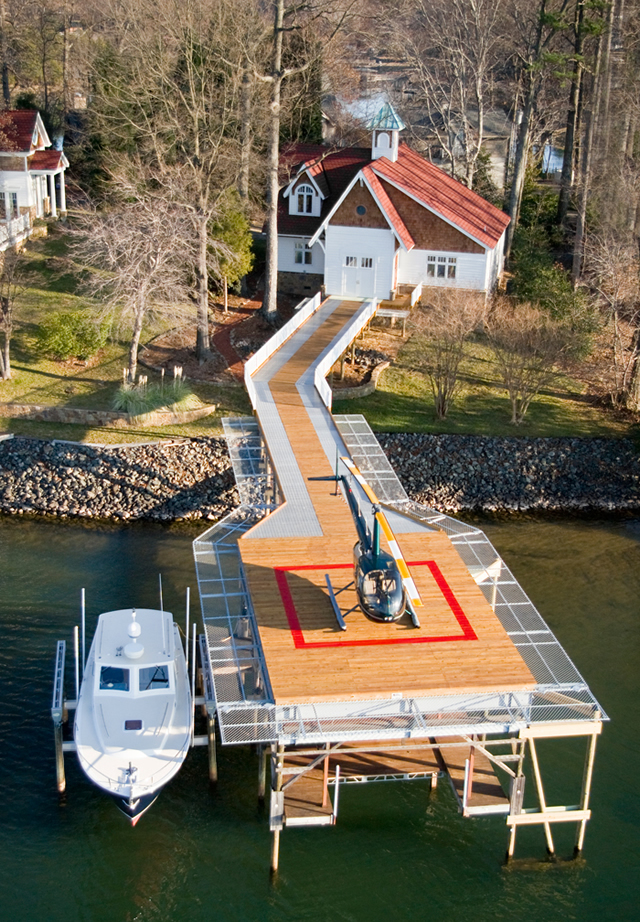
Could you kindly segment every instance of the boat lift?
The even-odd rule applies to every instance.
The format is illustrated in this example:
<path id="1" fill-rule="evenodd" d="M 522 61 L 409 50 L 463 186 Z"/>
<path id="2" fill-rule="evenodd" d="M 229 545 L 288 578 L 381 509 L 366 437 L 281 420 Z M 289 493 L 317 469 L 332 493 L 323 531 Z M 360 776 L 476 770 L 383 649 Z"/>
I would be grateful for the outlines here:
<path id="1" fill-rule="evenodd" d="M 57 793 L 64 794 L 66 790 L 66 780 L 64 756 L 70 752 L 76 752 L 76 744 L 73 738 L 68 739 L 70 726 L 69 713 L 76 710 L 86 662 L 86 622 L 85 588 L 81 589 L 81 625 L 73 628 L 75 698 L 65 698 L 66 640 L 57 640 L 51 711 L 54 735 Z M 186 595 L 185 653 L 187 672 L 191 666 L 191 691 L 192 707 L 191 730 L 191 746 L 209 746 L 209 777 L 212 782 L 217 781 L 216 743 L 215 736 L 215 700 L 206 661 L 202 659 L 205 669 L 198 665 L 198 651 L 203 658 L 209 656 L 205 635 L 197 636 L 197 626 L 195 622 L 190 626 L 190 590 L 187 586 Z M 197 707 L 201 707 L 207 718 L 207 734 L 195 735 L 195 716 Z M 159 575 L 160 609 L 163 612 L 162 579 Z M 203 694 L 195 695 L 198 687 L 203 688 Z"/>

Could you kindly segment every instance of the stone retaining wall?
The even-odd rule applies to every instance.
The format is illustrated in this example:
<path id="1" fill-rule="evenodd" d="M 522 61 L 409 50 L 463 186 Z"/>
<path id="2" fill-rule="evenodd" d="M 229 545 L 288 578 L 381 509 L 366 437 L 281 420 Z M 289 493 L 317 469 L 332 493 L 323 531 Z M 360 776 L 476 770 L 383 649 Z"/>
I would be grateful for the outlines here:
<path id="1" fill-rule="evenodd" d="M 122 429 L 131 427 L 140 428 L 179 425 L 195 421 L 213 414 L 216 409 L 216 405 L 209 405 L 192 410 L 177 413 L 166 410 L 159 410 L 137 416 L 121 412 L 41 405 L 22 405 L 5 403 L 0 405 L 0 416 L 7 418 L 26 418 L 32 420 L 83 425 L 89 428 L 113 428 Z"/>

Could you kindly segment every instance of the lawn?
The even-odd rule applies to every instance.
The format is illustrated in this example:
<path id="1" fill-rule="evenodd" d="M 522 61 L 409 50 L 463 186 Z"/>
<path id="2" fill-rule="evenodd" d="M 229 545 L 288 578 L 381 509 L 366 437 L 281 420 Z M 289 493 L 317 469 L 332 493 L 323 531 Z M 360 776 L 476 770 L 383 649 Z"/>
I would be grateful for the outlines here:
<path id="1" fill-rule="evenodd" d="M 382 374 L 376 393 L 360 400 L 335 400 L 335 413 L 362 413 L 375 431 L 446 433 L 505 436 L 640 437 L 640 426 L 592 403 L 580 382 L 562 374 L 533 401 L 524 422 L 517 427 L 510 423 L 510 404 L 499 380 L 489 347 L 478 337 L 472 342 L 462 368 L 460 389 L 446 421 L 436 419 L 428 377 L 419 370 L 425 343 L 416 335 L 405 344 L 393 365 Z M 12 348 L 13 379 L 0 383 L 0 402 L 66 406 L 93 409 L 109 409 L 127 363 L 127 343 L 113 340 L 89 363 L 55 361 L 42 356 L 37 337 L 38 323 L 49 311 L 99 309 L 82 294 L 78 282 L 81 272 L 69 259 L 68 239 L 60 228 L 54 228 L 49 236 L 29 243 L 33 280 L 16 309 L 16 325 Z M 100 429 L 0 417 L 0 432 L 89 442 L 116 443 L 174 437 L 195 437 L 221 433 L 221 416 L 250 414 L 251 410 L 246 393 L 240 385 L 221 385 L 191 381 L 190 386 L 203 403 L 219 407 L 213 416 L 182 426 L 120 430 Z M 171 318 L 147 324 L 142 341 L 149 339 L 171 326 Z M 150 383 L 155 375 L 149 372 Z"/>
<path id="2" fill-rule="evenodd" d="M 12 379 L 0 382 L 0 403 L 55 405 L 92 409 L 111 409 L 113 397 L 122 379 L 122 370 L 127 364 L 127 342 L 111 341 L 95 358 L 86 363 L 72 360 L 61 362 L 42 356 L 38 341 L 38 323 L 48 312 L 93 309 L 98 307 L 80 293 L 78 277 L 68 257 L 67 238 L 58 228 L 50 236 L 30 242 L 28 250 L 33 283 L 24 291 L 15 309 L 16 319 L 11 351 Z M 66 425 L 0 417 L 0 435 L 7 432 L 38 437 L 109 443 L 146 440 L 167 437 L 194 437 L 221 433 L 220 417 L 227 415 L 242 415 L 252 412 L 244 388 L 238 385 L 221 385 L 202 382 L 190 382 L 191 388 L 203 404 L 216 404 L 218 409 L 215 415 L 190 424 L 155 429 L 125 430 L 100 429 L 90 430 L 78 425 Z M 148 325 L 143 334 L 142 342 L 171 327 L 171 317 Z M 149 375 L 150 384 L 157 376 L 141 367 L 140 371 Z"/>
<path id="3" fill-rule="evenodd" d="M 334 413 L 362 413 L 376 432 L 416 432 L 503 436 L 542 437 L 563 436 L 584 437 L 637 438 L 638 426 L 592 403 L 585 395 L 583 384 L 562 374 L 533 401 L 523 423 L 517 426 L 510 422 L 511 408 L 506 392 L 502 389 L 490 349 L 479 337 L 469 345 L 468 354 L 462 366 L 460 389 L 446 420 L 438 420 L 435 415 L 429 378 L 418 371 L 423 344 L 419 336 L 413 336 L 400 352 L 396 361 L 380 378 L 377 391 L 365 399 L 334 401 Z"/>

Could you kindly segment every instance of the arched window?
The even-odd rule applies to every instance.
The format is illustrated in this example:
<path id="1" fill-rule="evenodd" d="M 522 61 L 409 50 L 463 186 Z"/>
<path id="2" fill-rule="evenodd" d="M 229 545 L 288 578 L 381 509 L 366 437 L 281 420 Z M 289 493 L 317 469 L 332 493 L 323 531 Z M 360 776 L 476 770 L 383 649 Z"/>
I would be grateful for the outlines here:
<path id="1" fill-rule="evenodd" d="M 301 185 L 296 189 L 297 201 L 297 214 L 311 214 L 313 210 L 314 190 L 310 185 Z"/>
<path id="2" fill-rule="evenodd" d="M 380 148 L 389 148 L 390 142 L 389 135 L 385 132 L 379 132 L 377 139 L 377 146 Z"/>

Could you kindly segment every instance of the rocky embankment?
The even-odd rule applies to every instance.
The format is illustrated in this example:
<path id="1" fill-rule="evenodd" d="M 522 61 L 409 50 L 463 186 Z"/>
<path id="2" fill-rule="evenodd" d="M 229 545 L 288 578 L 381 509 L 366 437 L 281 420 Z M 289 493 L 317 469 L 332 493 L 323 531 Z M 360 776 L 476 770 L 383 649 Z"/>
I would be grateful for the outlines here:
<path id="1" fill-rule="evenodd" d="M 214 438 L 110 448 L 24 438 L 0 440 L 0 513 L 125 520 L 172 521 L 194 519 L 217 520 L 238 504 L 238 498 L 224 439 Z M 444 512 L 479 511 L 616 511 L 640 509 L 640 460 L 631 442 L 600 439 L 529 439 L 397 434 L 378 437 L 411 498 Z"/>
<path id="2" fill-rule="evenodd" d="M 0 514 L 31 514 L 125 520 L 148 520 L 166 522 L 178 519 L 218 519 L 239 503 L 234 479 L 224 439 L 201 439 L 111 448 L 24 438 L 0 440 Z"/>
<path id="3" fill-rule="evenodd" d="M 378 436 L 382 446 L 411 498 L 444 512 L 475 511 L 551 511 L 560 512 L 640 510 L 640 458 L 632 443 L 626 440 L 557 438 L 524 439 L 441 435 L 392 434 Z"/>

